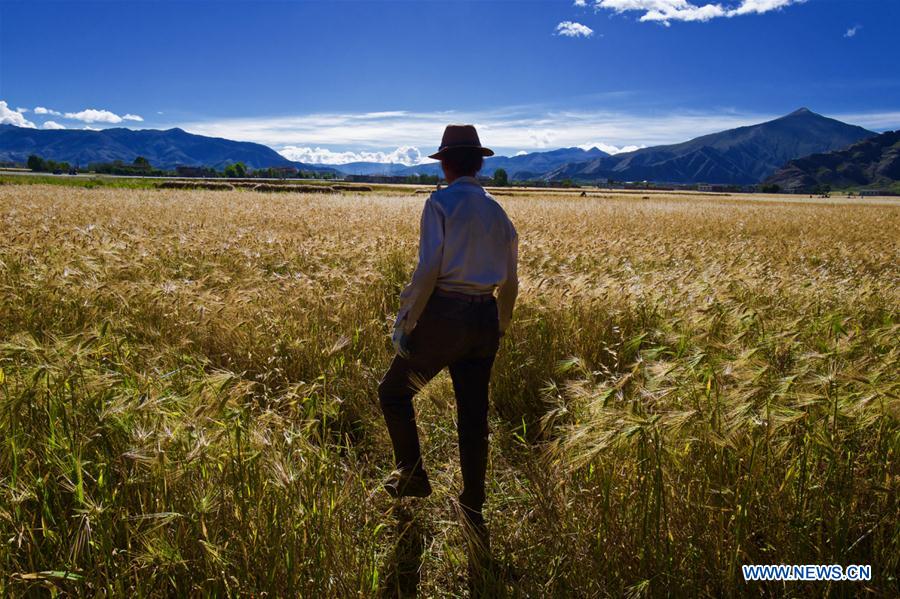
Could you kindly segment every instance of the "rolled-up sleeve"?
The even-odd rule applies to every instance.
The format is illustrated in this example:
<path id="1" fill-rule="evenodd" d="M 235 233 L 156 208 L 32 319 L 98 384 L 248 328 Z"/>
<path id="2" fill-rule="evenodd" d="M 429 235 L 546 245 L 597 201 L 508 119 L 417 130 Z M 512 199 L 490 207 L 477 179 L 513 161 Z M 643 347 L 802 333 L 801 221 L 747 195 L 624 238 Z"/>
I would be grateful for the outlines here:
<path id="1" fill-rule="evenodd" d="M 426 202 L 421 216 L 418 264 L 413 274 L 411 282 L 405 287 L 400 296 L 401 306 L 394 327 L 402 327 L 405 333 L 410 333 L 415 326 L 434 288 L 439 275 L 443 256 L 444 232 L 444 217 L 437 203 L 430 198 Z"/>
<path id="2" fill-rule="evenodd" d="M 514 227 L 510 223 L 511 231 L 511 238 L 508 250 L 507 261 L 507 275 L 505 280 L 499 287 L 497 296 L 499 323 L 499 328 L 501 333 L 505 333 L 511 321 L 514 307 L 518 292 L 517 262 L 518 260 L 518 236 Z"/>

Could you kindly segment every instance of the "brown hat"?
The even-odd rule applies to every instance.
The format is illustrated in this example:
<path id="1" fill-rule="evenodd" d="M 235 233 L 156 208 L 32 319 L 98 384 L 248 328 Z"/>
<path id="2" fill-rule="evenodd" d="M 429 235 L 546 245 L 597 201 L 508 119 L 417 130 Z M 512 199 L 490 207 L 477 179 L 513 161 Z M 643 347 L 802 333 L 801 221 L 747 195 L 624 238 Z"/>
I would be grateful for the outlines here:
<path id="1" fill-rule="evenodd" d="M 447 125 L 444 132 L 439 150 L 435 153 L 429 156 L 429 158 L 440 160 L 445 150 L 459 148 L 465 148 L 478 149 L 483 156 L 490 156 L 494 155 L 493 150 L 482 146 L 477 131 L 473 125 Z"/>

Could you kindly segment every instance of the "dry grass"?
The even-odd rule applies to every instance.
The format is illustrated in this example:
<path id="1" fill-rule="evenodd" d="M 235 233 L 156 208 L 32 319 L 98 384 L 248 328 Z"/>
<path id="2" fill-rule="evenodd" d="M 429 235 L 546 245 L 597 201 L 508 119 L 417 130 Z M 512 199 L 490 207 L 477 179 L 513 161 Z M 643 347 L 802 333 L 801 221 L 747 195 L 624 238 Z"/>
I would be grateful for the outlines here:
<path id="1" fill-rule="evenodd" d="M 388 335 L 399 292 L 414 264 L 421 196 L 362 194 L 287 196 L 205 191 L 101 190 L 9 185 L 0 193 L 0 595 L 62 590 L 76 594 L 334 596 L 390 594 L 413 582 L 424 597 L 464 595 L 464 544 L 447 503 L 459 485 L 451 386 L 443 374 L 417 400 L 426 456 L 436 493 L 399 522 L 378 483 L 390 467 L 390 450 L 375 398 L 375 387 L 391 356 Z M 504 592 L 522 596 L 896 594 L 900 547 L 898 385 L 900 278 L 900 207 L 890 203 L 863 205 L 667 195 L 586 198 L 539 193 L 502 199 L 521 234 L 521 300 L 496 365 L 492 388 L 492 449 L 488 507 L 494 556 L 505 568 Z M 741 563 L 873 564 L 871 583 L 748 584 L 739 577 Z"/>
<path id="2" fill-rule="evenodd" d="M 216 182 L 199 180 L 195 181 L 179 180 L 170 180 L 162 182 L 157 186 L 161 189 L 203 189 L 208 190 L 231 191 L 235 189 L 235 186 L 226 182 Z"/>
<path id="3" fill-rule="evenodd" d="M 280 184 L 278 183 L 273 184 L 263 183 L 265 184 L 258 184 L 252 187 L 253 191 L 261 192 L 303 193 L 332 193 L 336 190 L 331 186 L 313 185 Z"/>
<path id="4" fill-rule="evenodd" d="M 359 185 L 349 185 L 337 184 L 330 187 L 336 191 L 353 192 L 357 192 L 361 193 L 374 191 L 371 186 Z"/>

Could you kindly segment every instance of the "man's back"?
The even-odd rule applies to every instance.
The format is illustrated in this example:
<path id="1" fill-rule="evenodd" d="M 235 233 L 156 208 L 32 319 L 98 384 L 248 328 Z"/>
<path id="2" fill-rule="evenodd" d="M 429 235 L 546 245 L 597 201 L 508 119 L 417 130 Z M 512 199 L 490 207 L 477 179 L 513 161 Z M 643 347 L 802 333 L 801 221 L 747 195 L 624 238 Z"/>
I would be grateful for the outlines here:
<path id="1" fill-rule="evenodd" d="M 515 229 L 503 209 L 483 188 L 473 176 L 456 178 L 448 187 L 433 193 L 425 203 L 420 224 L 419 261 L 411 281 L 401 293 L 401 306 L 395 326 L 407 333 L 412 330 L 433 291 L 440 290 L 471 295 L 491 294 L 496 289 L 500 290 L 497 296 L 501 333 L 509 324 L 518 288 L 517 269 L 518 237 Z"/>
<path id="2" fill-rule="evenodd" d="M 436 281 L 436 287 L 448 291 L 473 294 L 491 293 L 495 288 L 504 284 L 510 275 L 510 248 L 516 237 L 516 231 L 502 207 L 472 177 L 463 177 L 444 189 L 433 193 L 429 201 L 435 203 L 443 216 L 443 247 L 440 271 Z"/>

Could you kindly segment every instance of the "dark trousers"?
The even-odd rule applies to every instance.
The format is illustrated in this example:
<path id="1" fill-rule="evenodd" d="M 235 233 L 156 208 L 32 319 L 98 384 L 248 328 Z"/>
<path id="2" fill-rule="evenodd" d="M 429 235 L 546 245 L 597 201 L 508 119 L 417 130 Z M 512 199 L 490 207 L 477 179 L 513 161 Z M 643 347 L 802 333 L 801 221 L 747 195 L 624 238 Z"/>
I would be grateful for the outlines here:
<path id="1" fill-rule="evenodd" d="M 392 443 L 398 469 L 423 469 L 412 398 L 421 388 L 445 367 L 449 368 L 457 403 L 457 427 L 463 486 L 460 503 L 469 510 L 480 514 L 485 498 L 485 478 L 488 450 L 488 393 L 491 371 L 500 340 L 497 306 L 494 297 L 482 302 L 432 295 L 409 338 L 410 357 L 406 358 L 396 355 L 378 387 L 380 402 Z"/>

